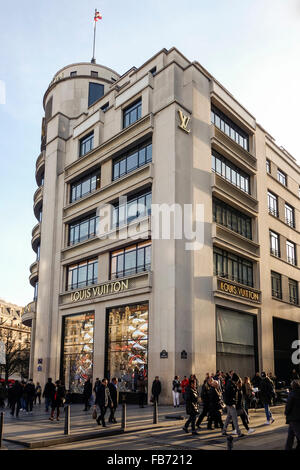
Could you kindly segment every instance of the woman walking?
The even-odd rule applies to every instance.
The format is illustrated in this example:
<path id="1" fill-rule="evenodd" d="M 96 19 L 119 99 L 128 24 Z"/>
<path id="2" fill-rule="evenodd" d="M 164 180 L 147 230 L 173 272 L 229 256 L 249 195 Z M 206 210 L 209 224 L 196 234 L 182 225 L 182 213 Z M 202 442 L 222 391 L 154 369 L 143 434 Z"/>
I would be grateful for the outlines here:
<path id="1" fill-rule="evenodd" d="M 243 398 L 244 408 L 247 414 L 251 404 L 251 402 L 255 395 L 251 382 L 249 377 L 244 377 L 244 381 L 242 385 L 242 390 Z"/>
<path id="2" fill-rule="evenodd" d="M 255 430 L 251 428 L 249 428 L 249 419 L 248 415 L 243 406 L 242 397 L 243 399 L 242 388 L 242 380 L 240 379 L 237 383 L 237 397 L 236 408 L 237 414 L 241 419 L 244 426 L 247 431 L 248 435 L 256 431 Z M 237 435 L 237 430 L 234 430 L 232 434 Z"/>
<path id="3" fill-rule="evenodd" d="M 187 433 L 188 433 L 188 428 L 190 423 L 191 424 L 192 432 L 193 435 L 198 435 L 198 434 L 195 428 L 195 424 L 196 418 L 198 411 L 198 395 L 196 383 L 195 379 L 190 379 L 190 384 L 186 389 L 186 412 L 189 416 L 189 418 L 186 422 L 182 429 Z"/>
<path id="4" fill-rule="evenodd" d="M 209 404 L 208 428 L 208 429 L 212 429 L 212 423 L 214 422 L 215 429 L 219 428 L 223 429 L 223 423 L 222 419 L 221 412 L 225 405 L 223 401 L 222 392 L 219 385 L 218 381 L 211 378 L 209 381 L 209 385 L 210 387 L 208 392 Z"/>
<path id="5" fill-rule="evenodd" d="M 181 387 L 180 383 L 179 376 L 175 376 L 173 382 L 172 381 L 172 386 L 173 402 L 174 408 L 180 406 L 180 399 Z"/>
<path id="6" fill-rule="evenodd" d="M 55 383 L 55 389 L 53 393 L 53 395 L 51 399 L 51 415 L 49 419 L 49 420 L 53 421 L 54 419 L 55 409 L 57 412 L 57 418 L 56 416 L 57 421 L 59 421 L 60 409 L 61 406 L 63 406 L 66 393 L 65 388 L 58 379 Z"/>

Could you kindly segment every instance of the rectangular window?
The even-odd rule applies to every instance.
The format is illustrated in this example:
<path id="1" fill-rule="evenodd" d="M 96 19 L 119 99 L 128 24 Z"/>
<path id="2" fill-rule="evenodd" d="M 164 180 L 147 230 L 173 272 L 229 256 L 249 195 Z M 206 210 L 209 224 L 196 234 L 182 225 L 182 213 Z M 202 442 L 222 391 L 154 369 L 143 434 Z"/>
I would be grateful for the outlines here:
<path id="1" fill-rule="evenodd" d="M 270 160 L 267 159 L 266 162 L 266 169 L 267 173 L 271 174 L 269 173 L 271 173 L 271 164 Z"/>
<path id="2" fill-rule="evenodd" d="M 83 394 L 85 381 L 89 377 L 92 381 L 93 367 L 94 337 L 94 325 L 95 317 L 94 313 L 85 313 L 77 315 L 70 315 L 63 317 L 62 340 L 63 345 L 62 370 L 62 379 L 65 385 L 66 389 L 72 393 Z"/>
<path id="3" fill-rule="evenodd" d="M 37 301 L 38 295 L 38 280 L 35 284 L 34 289 L 34 296 L 33 300 L 36 301 Z"/>
<path id="4" fill-rule="evenodd" d="M 70 77 L 73 77 L 77 75 L 77 71 L 74 71 L 70 72 Z"/>
<path id="5" fill-rule="evenodd" d="M 127 276 L 141 272 L 147 271 L 151 270 L 151 241 L 147 241 L 132 245 L 128 247 L 111 252 L 111 269 L 110 278 L 114 279 Z"/>
<path id="6" fill-rule="evenodd" d="M 94 77 L 98 77 L 98 72 L 96 71 L 91 71 L 91 76 Z"/>
<path id="7" fill-rule="evenodd" d="M 89 106 L 90 106 L 96 102 L 98 100 L 104 95 L 104 86 L 105 85 L 101 84 L 90 82 L 89 85 L 88 105 Z"/>
<path id="8" fill-rule="evenodd" d="M 128 173 L 152 161 L 152 143 L 145 143 L 141 145 L 126 153 L 117 159 L 113 161 L 113 181 Z"/>
<path id="9" fill-rule="evenodd" d="M 249 152 L 249 135 L 236 124 L 221 111 L 213 105 L 211 107 L 211 121 L 213 124 L 224 132 L 234 140 L 242 147 Z"/>
<path id="10" fill-rule="evenodd" d="M 68 242 L 69 246 L 76 244 L 96 236 L 97 229 L 97 225 L 99 218 L 95 215 L 87 217 L 76 222 L 69 224 L 69 238 Z"/>
<path id="11" fill-rule="evenodd" d="M 100 109 L 105 113 L 109 107 L 109 102 L 105 103 L 103 106 L 102 105 Z"/>
<path id="12" fill-rule="evenodd" d="M 287 176 L 283 171 L 278 168 L 277 173 L 277 180 L 282 184 L 285 186 L 287 186 Z"/>
<path id="13" fill-rule="evenodd" d="M 98 258 L 85 261 L 68 266 L 67 271 L 67 290 L 72 290 L 82 288 L 86 286 L 96 284 L 98 279 Z"/>
<path id="14" fill-rule="evenodd" d="M 252 239 L 251 218 L 221 201 L 217 199 L 213 199 L 213 220 L 217 223 L 226 227 L 249 239 Z"/>
<path id="15" fill-rule="evenodd" d="M 289 290 L 289 299 L 290 303 L 297 305 L 298 305 L 299 302 L 298 297 L 298 282 L 289 278 L 288 280 Z"/>
<path id="16" fill-rule="evenodd" d="M 79 156 L 82 157 L 93 149 L 94 133 L 93 131 L 92 133 L 91 133 L 80 140 L 80 147 Z"/>
<path id="17" fill-rule="evenodd" d="M 123 128 L 125 128 L 132 124 L 141 118 L 142 106 L 142 99 L 140 98 L 139 100 L 132 104 L 123 111 Z"/>
<path id="18" fill-rule="evenodd" d="M 281 275 L 275 272 L 271 271 L 271 280 L 272 296 L 279 299 L 282 299 L 282 290 Z"/>
<path id="19" fill-rule="evenodd" d="M 272 193 L 269 190 L 268 193 L 268 207 L 269 213 L 277 217 L 278 217 L 278 200 L 277 196 Z"/>
<path id="20" fill-rule="evenodd" d="M 279 235 L 276 233 L 270 230 L 269 232 L 270 236 L 270 250 L 271 254 L 277 257 L 280 257 L 280 242 Z"/>
<path id="21" fill-rule="evenodd" d="M 241 169 L 237 167 L 232 163 L 224 157 L 214 150 L 213 149 L 212 156 L 212 170 L 221 176 L 229 181 L 243 191 L 250 194 L 250 176 L 242 171 Z"/>
<path id="22" fill-rule="evenodd" d="M 128 198 L 126 204 L 119 205 L 118 202 L 114 207 L 112 217 L 112 226 L 115 227 L 121 226 L 133 221 L 134 220 L 143 217 L 149 216 L 151 213 L 151 199 L 152 193 L 148 190 L 138 195 L 135 195 Z"/>
<path id="23" fill-rule="evenodd" d="M 293 264 L 291 265 L 296 265 L 296 247 L 294 243 L 287 240 L 286 242 L 287 258 L 288 263 Z"/>
<path id="24" fill-rule="evenodd" d="M 214 258 L 214 275 L 244 284 L 248 286 L 253 287 L 253 263 L 248 260 L 221 249 L 214 246 L 213 254 Z"/>
<path id="25" fill-rule="evenodd" d="M 100 172 L 94 172 L 78 180 L 70 185 L 70 201 L 71 203 L 100 188 Z"/>
<path id="26" fill-rule="evenodd" d="M 286 203 L 285 206 L 285 221 L 290 227 L 295 228 L 295 221 L 294 212 L 294 208 Z"/>

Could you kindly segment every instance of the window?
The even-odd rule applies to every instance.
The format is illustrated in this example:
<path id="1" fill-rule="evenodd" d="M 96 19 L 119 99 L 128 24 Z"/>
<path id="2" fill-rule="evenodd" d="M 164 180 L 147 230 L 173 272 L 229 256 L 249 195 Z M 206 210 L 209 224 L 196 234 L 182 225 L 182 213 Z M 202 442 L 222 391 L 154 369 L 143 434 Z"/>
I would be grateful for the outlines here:
<path id="1" fill-rule="evenodd" d="M 279 235 L 276 233 L 270 230 L 269 232 L 270 236 L 270 250 L 271 254 L 277 257 L 280 257 L 280 242 Z"/>
<path id="2" fill-rule="evenodd" d="M 68 244 L 73 245 L 94 237 L 96 236 L 98 218 L 96 215 L 92 215 L 81 220 L 73 223 L 69 224 L 69 237 Z"/>
<path id="3" fill-rule="evenodd" d="M 249 149 L 249 138 L 248 134 L 244 131 L 230 119 L 222 112 L 214 106 L 212 104 L 211 109 L 211 122 L 223 132 L 225 133 L 239 145 L 248 151 Z"/>
<path id="4" fill-rule="evenodd" d="M 151 213 L 151 199 L 152 195 L 151 191 L 148 191 L 129 197 L 126 204 L 116 204 L 114 207 L 112 217 L 112 226 L 115 227 L 122 226 L 127 224 L 138 218 L 143 217 L 149 216 Z"/>
<path id="5" fill-rule="evenodd" d="M 141 272 L 148 271 L 151 269 L 151 241 L 148 240 L 137 244 L 131 245 L 125 248 L 114 251 L 111 254 L 111 271 L 110 275 L 111 279 L 127 276 Z"/>
<path id="6" fill-rule="evenodd" d="M 94 132 L 91 133 L 80 140 L 80 151 L 79 156 L 81 157 L 83 156 L 92 150 L 93 148 Z"/>
<path id="7" fill-rule="evenodd" d="M 271 271 L 271 280 L 272 296 L 279 299 L 282 299 L 282 292 L 281 275 L 275 272 Z"/>
<path id="8" fill-rule="evenodd" d="M 268 193 L 268 207 L 269 213 L 277 217 L 278 217 L 278 203 L 277 196 L 272 193 L 269 190 Z"/>
<path id="9" fill-rule="evenodd" d="M 247 238 L 252 239 L 251 218 L 221 201 L 217 199 L 213 199 L 213 218 L 214 222 L 222 225 L 238 233 Z"/>
<path id="10" fill-rule="evenodd" d="M 81 288 L 89 285 L 96 284 L 98 279 L 98 259 L 93 259 L 77 263 L 72 265 L 67 268 L 67 290 L 71 290 Z"/>
<path id="11" fill-rule="evenodd" d="M 289 299 L 290 303 L 297 305 L 298 305 L 299 301 L 298 300 L 298 282 L 289 278 L 288 280 L 289 290 Z"/>
<path id="12" fill-rule="evenodd" d="M 291 265 L 296 265 L 296 247 L 294 243 L 287 240 L 286 242 L 287 258 L 288 263 L 293 264 Z"/>
<path id="13" fill-rule="evenodd" d="M 43 172 L 41 176 L 40 179 L 41 177 L 40 182 L 40 186 L 43 186 L 44 184 L 44 174 Z"/>
<path id="14" fill-rule="evenodd" d="M 42 207 L 41 207 L 38 214 L 38 220 L 41 224 L 42 220 Z"/>
<path id="15" fill-rule="evenodd" d="M 132 171 L 152 161 L 152 143 L 145 144 L 145 143 L 140 146 L 135 148 L 114 161 L 113 164 L 113 181 Z"/>
<path id="16" fill-rule="evenodd" d="M 98 72 L 96 71 L 91 71 L 91 76 L 94 77 L 98 77 Z"/>
<path id="17" fill-rule="evenodd" d="M 214 275 L 229 279 L 248 286 L 253 287 L 253 263 L 243 258 L 221 249 L 214 247 L 213 253 L 214 259 Z"/>
<path id="18" fill-rule="evenodd" d="M 71 183 L 70 196 L 70 201 L 71 203 L 100 188 L 100 172 L 95 172 L 88 175 L 86 176 L 77 181 L 78 182 Z"/>
<path id="19" fill-rule="evenodd" d="M 140 99 L 128 107 L 123 111 L 123 128 L 125 128 L 132 124 L 136 121 L 141 118 L 142 104 L 142 102 L 141 97 Z"/>
<path id="20" fill-rule="evenodd" d="M 70 77 L 75 77 L 77 75 L 77 71 L 74 71 L 70 72 Z"/>
<path id="21" fill-rule="evenodd" d="M 282 184 L 285 186 L 287 186 L 287 176 L 283 171 L 278 168 L 277 173 L 277 180 Z"/>
<path id="22" fill-rule="evenodd" d="M 294 208 L 286 203 L 285 206 L 285 221 L 290 227 L 295 228 L 295 221 L 294 212 Z"/>
<path id="23" fill-rule="evenodd" d="M 37 301 L 38 295 L 38 280 L 35 284 L 34 289 L 34 296 L 33 300 L 36 301 Z"/>
<path id="24" fill-rule="evenodd" d="M 266 162 L 266 169 L 267 173 L 271 174 L 269 173 L 271 173 L 271 164 L 270 160 L 267 159 Z"/>
<path id="25" fill-rule="evenodd" d="M 109 106 L 109 102 L 105 103 L 103 106 L 102 105 L 100 109 L 105 113 L 107 110 Z"/>
<path id="26" fill-rule="evenodd" d="M 36 258 L 36 261 L 39 261 L 40 259 L 40 243 L 38 243 L 37 247 L 37 251 L 36 256 L 37 254 Z"/>
<path id="27" fill-rule="evenodd" d="M 229 181 L 243 191 L 250 194 L 250 176 L 241 170 L 224 157 L 214 150 L 212 153 L 212 170 L 217 173 L 221 176 Z"/>
<path id="28" fill-rule="evenodd" d="M 88 105 L 89 106 L 91 106 L 93 104 L 104 95 L 104 86 L 105 85 L 101 84 L 90 82 L 89 85 Z"/>
<path id="29" fill-rule="evenodd" d="M 157 71 L 156 65 L 155 67 L 153 67 L 150 71 L 150 72 L 154 77 L 156 75 Z"/>

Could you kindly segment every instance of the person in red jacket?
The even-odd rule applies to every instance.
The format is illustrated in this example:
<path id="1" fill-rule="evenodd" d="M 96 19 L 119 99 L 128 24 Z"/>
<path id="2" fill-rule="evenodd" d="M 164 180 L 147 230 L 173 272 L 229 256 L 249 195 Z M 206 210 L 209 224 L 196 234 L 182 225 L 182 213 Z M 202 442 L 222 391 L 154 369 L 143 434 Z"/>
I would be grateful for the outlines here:
<path id="1" fill-rule="evenodd" d="M 184 378 L 181 382 L 181 387 L 182 395 L 184 402 L 185 405 L 186 403 L 186 394 L 185 390 L 188 385 L 189 385 L 189 381 L 185 375 Z"/>

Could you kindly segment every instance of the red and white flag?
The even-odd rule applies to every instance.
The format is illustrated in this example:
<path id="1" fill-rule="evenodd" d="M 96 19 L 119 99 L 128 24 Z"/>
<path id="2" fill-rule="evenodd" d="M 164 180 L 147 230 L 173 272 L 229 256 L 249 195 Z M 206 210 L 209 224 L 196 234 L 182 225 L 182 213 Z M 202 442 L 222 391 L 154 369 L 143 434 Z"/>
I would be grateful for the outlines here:
<path id="1" fill-rule="evenodd" d="M 97 22 L 97 21 L 102 19 L 102 17 L 100 13 L 98 13 L 100 12 L 96 10 L 95 12 L 94 21 Z"/>

